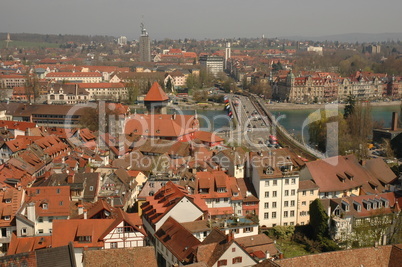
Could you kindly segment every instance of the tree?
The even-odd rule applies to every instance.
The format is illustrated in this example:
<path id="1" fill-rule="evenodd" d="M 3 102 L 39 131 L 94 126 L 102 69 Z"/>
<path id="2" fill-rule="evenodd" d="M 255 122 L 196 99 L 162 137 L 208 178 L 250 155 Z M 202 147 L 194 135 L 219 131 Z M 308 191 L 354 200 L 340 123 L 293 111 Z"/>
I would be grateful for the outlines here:
<path id="1" fill-rule="evenodd" d="M 344 117 L 345 119 L 349 117 L 354 111 L 354 109 L 356 101 L 354 96 L 353 95 L 349 95 L 347 98 L 346 103 L 344 110 Z"/>
<path id="2" fill-rule="evenodd" d="M 131 79 L 126 85 L 127 90 L 128 94 L 128 101 L 131 105 L 135 100 L 136 102 L 137 96 L 138 96 L 140 91 L 138 85 L 134 83 L 135 82 Z"/>
<path id="3" fill-rule="evenodd" d="M 316 199 L 311 203 L 309 207 L 310 219 L 310 225 L 312 226 L 314 239 L 319 240 L 323 239 L 324 238 L 329 238 L 329 224 L 328 226 L 329 217 L 325 211 L 320 200 L 321 199 Z"/>
<path id="4" fill-rule="evenodd" d="M 166 88 L 167 92 L 173 92 L 174 90 L 173 81 L 172 83 L 172 78 L 169 76 L 166 83 Z"/>

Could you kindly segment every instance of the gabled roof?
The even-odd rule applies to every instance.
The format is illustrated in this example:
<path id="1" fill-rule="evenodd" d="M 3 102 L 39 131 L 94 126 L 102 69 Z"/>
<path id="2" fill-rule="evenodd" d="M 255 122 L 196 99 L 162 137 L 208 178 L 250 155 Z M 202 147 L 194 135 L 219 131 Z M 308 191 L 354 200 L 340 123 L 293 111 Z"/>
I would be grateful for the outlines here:
<path id="1" fill-rule="evenodd" d="M 40 249 L 52 247 L 52 236 L 41 236 L 27 237 L 23 237 L 19 238 L 13 232 L 11 239 L 9 249 L 8 247 L 7 255 L 12 255 L 20 253 L 29 252 Z"/>
<path id="2" fill-rule="evenodd" d="M 201 242 L 196 238 L 187 230 L 180 224 L 171 217 L 169 217 L 163 225 L 159 229 L 155 234 L 155 237 L 181 262 L 191 262 L 194 255 L 195 249 Z"/>
<path id="3" fill-rule="evenodd" d="M 35 187 L 27 188 L 27 192 L 26 203 L 33 202 L 35 203 L 36 216 L 70 216 L 70 186 L 42 186 L 40 187 Z"/>
<path id="4" fill-rule="evenodd" d="M 144 99 L 144 101 L 165 101 L 169 99 L 168 97 L 161 87 L 158 82 L 154 82 Z"/>

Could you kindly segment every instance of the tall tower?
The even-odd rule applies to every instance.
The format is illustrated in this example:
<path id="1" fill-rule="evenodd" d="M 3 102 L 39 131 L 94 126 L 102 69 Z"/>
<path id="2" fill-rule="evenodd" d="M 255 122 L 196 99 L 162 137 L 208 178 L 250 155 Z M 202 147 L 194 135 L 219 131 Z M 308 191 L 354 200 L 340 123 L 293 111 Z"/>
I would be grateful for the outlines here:
<path id="1" fill-rule="evenodd" d="M 141 34 L 139 42 L 140 56 L 140 61 L 143 62 L 151 62 L 150 45 L 150 41 L 149 36 L 145 28 L 143 23 L 141 23 Z"/>
<path id="2" fill-rule="evenodd" d="M 229 69 L 228 68 L 228 61 L 231 57 L 231 46 L 230 42 L 228 42 L 226 43 L 225 54 L 225 70 Z"/>
<path id="3" fill-rule="evenodd" d="M 10 35 L 8 32 L 7 37 L 6 41 L 5 39 L 6 44 L 6 48 L 8 48 L 9 43 L 12 42 L 11 37 L 10 39 Z"/>

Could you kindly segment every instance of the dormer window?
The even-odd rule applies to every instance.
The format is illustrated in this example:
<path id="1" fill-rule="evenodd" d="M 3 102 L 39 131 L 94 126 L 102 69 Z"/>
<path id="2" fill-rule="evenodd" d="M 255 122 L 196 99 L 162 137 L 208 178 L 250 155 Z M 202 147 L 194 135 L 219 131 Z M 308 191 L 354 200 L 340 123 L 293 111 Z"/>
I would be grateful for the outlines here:
<path id="1" fill-rule="evenodd" d="M 48 208 L 48 204 L 47 203 L 43 203 L 42 205 L 42 209 L 47 210 Z"/>
<path id="2" fill-rule="evenodd" d="M 226 192 L 226 188 L 220 187 L 222 188 L 218 188 L 217 191 L 218 193 L 222 193 Z"/>
<path id="3" fill-rule="evenodd" d="M 7 215 L 2 218 L 7 221 L 11 219 L 11 216 Z"/>
<path id="4" fill-rule="evenodd" d="M 11 198 L 8 198 L 3 200 L 5 201 L 3 202 L 7 203 L 11 203 L 12 202 Z"/>
<path id="5" fill-rule="evenodd" d="M 365 200 L 363 200 L 363 205 L 365 206 L 366 210 L 369 210 L 367 211 L 371 210 L 371 203 L 369 201 Z"/>
<path id="6" fill-rule="evenodd" d="M 355 209 L 359 212 L 361 212 L 361 204 L 357 202 L 353 201 L 355 202 L 353 203 L 355 207 Z"/>
<path id="7" fill-rule="evenodd" d="M 347 202 L 343 201 L 342 202 L 342 209 L 347 212 L 349 211 L 349 204 Z"/>
<path id="8" fill-rule="evenodd" d="M 273 174 L 274 173 L 274 169 L 270 166 L 268 166 L 264 171 L 265 174 Z"/>

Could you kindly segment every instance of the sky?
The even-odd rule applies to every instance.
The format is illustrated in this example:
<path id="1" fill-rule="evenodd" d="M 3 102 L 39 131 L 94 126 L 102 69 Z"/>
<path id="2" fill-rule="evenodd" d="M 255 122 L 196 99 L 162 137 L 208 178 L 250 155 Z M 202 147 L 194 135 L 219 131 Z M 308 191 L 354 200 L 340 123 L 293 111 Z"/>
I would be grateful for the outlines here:
<path id="1" fill-rule="evenodd" d="M 133 0 L 0 0 L 0 32 L 20 33 L 69 34 L 127 36 L 129 40 L 138 39 L 140 34 L 140 23 L 143 22 L 151 38 L 159 40 L 167 38 L 175 39 L 194 38 L 198 39 L 213 38 L 236 38 L 247 37 L 255 38 L 263 35 L 267 38 L 290 36 L 303 36 L 307 37 L 351 33 L 382 33 L 402 32 L 401 0 L 339 0 L 335 1 L 311 0 L 176 0 L 163 1 L 157 0 L 142 1 Z"/>

